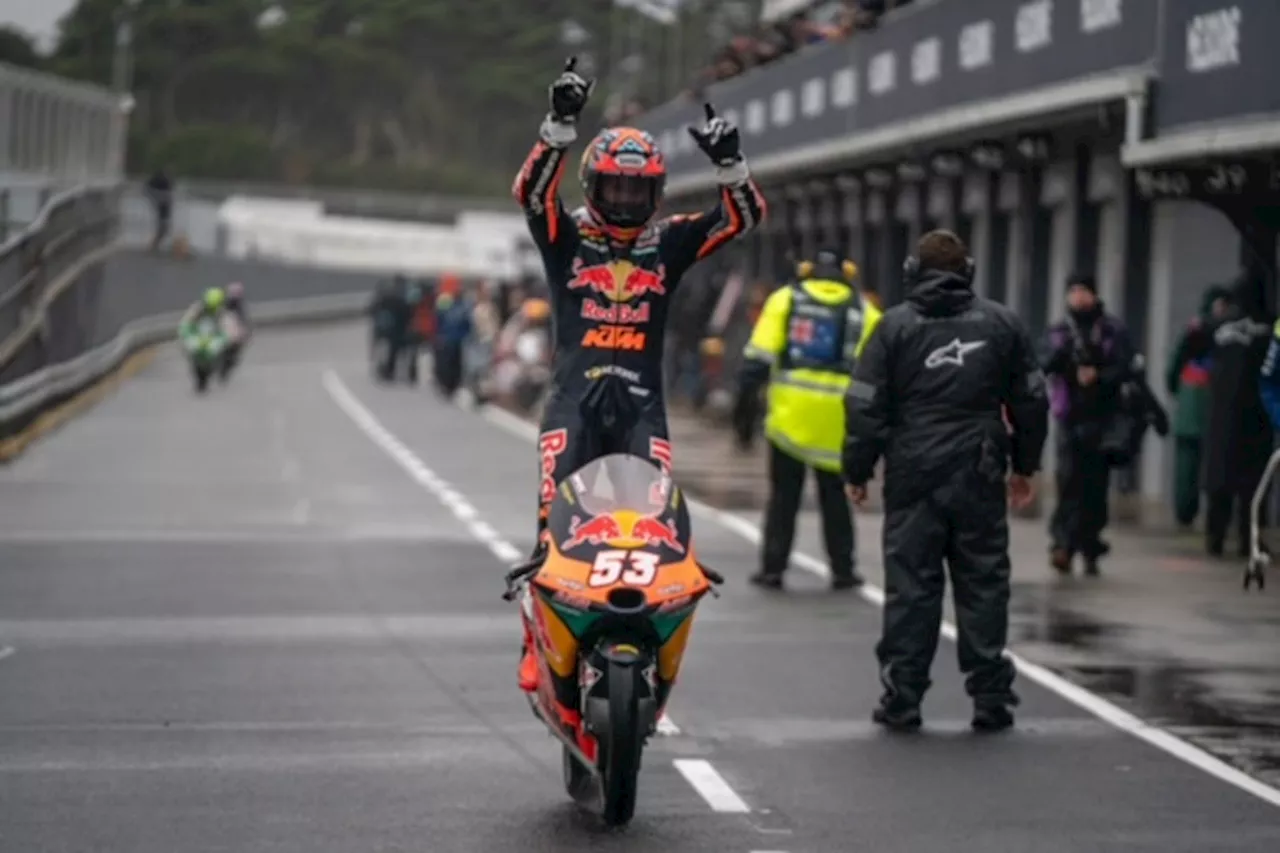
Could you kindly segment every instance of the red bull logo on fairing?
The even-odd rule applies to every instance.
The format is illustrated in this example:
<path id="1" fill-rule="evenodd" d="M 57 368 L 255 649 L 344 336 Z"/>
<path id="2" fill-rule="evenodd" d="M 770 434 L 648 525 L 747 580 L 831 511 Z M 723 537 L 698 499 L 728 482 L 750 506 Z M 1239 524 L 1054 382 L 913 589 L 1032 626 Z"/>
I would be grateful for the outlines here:
<path id="1" fill-rule="evenodd" d="M 587 288 L 613 302 L 628 302 L 648 294 L 664 295 L 668 292 L 665 283 L 665 266 L 659 265 L 656 271 L 639 267 L 629 261 L 614 261 L 596 265 L 586 265 L 579 259 L 574 262 L 573 277 L 568 283 L 568 289 L 573 290 Z"/>
<path id="2" fill-rule="evenodd" d="M 647 516 L 628 510 L 619 510 L 609 513 L 603 513 L 584 520 L 576 515 L 571 522 L 569 537 L 560 543 L 560 551 L 565 552 L 583 545 L 609 546 L 614 548 L 631 549 L 649 547 L 664 547 L 679 553 L 684 553 L 685 549 L 674 522 L 661 520 L 655 516 Z"/>

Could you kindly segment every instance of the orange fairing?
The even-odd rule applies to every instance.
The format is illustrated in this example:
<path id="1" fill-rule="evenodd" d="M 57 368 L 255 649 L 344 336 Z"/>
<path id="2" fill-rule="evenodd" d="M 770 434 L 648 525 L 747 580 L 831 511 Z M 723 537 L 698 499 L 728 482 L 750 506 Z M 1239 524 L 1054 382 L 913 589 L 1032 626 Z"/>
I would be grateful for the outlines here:
<path id="1" fill-rule="evenodd" d="M 536 578 L 537 583 L 558 593 L 570 605 L 578 598 L 585 603 L 606 605 L 609 592 L 620 585 L 642 588 L 649 606 L 660 606 L 680 599 L 684 600 L 706 593 L 709 584 L 692 554 L 664 563 L 650 550 L 635 549 L 587 548 L 590 558 L 578 559 L 562 554 L 553 541 L 548 559 Z"/>
<path id="2" fill-rule="evenodd" d="M 659 607 L 681 600 L 686 603 L 709 591 L 710 586 L 694 555 L 688 509 L 682 493 L 660 469 L 640 457 L 613 454 L 594 461 L 559 484 L 548 521 L 551 540 L 548 559 L 534 580 L 570 606 L 606 605 L 610 591 L 623 586 L 643 592 L 648 607 Z"/>

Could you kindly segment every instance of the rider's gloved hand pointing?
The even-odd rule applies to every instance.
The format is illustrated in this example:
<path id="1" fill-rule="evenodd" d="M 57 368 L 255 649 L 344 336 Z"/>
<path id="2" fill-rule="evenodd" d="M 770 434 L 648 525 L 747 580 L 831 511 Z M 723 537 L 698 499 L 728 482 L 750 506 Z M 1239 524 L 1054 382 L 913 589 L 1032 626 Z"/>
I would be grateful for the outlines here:
<path id="1" fill-rule="evenodd" d="M 551 112 L 556 121 L 564 123 L 571 123 L 576 121 L 588 102 L 595 85 L 595 80 L 586 78 L 576 72 L 577 57 L 571 57 L 567 61 L 563 71 L 549 89 L 549 95 Z"/>
<path id="2" fill-rule="evenodd" d="M 687 129 L 697 145 L 712 161 L 717 167 L 731 167 L 743 161 L 739 130 L 731 121 L 717 115 L 711 103 L 704 104 L 706 122 L 702 128 L 690 126 Z"/>

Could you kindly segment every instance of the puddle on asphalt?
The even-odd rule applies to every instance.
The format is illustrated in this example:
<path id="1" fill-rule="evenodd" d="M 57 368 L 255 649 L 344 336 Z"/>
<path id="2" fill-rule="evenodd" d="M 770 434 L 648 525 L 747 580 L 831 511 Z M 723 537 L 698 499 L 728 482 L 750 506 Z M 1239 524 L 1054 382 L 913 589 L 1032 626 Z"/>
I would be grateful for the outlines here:
<path id="1" fill-rule="evenodd" d="M 1196 744 L 1252 775 L 1274 784 L 1280 784 L 1280 659 L 1273 668 L 1199 668 L 1161 661 L 1126 661 L 1125 627 L 1105 624 L 1062 606 L 1052 587 L 1016 590 L 1011 607 L 1010 644 L 1036 643 L 1070 651 L 1073 664 L 1051 667 L 1079 685 Z"/>

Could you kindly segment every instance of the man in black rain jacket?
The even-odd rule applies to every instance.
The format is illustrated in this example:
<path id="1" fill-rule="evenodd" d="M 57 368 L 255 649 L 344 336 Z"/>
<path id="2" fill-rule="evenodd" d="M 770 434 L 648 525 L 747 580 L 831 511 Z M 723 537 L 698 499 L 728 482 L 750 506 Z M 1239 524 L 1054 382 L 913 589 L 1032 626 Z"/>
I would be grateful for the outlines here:
<path id="1" fill-rule="evenodd" d="M 886 592 L 881 640 L 876 649 L 885 693 L 872 719 L 894 730 L 911 730 L 921 726 L 920 704 L 928 687 L 942 619 L 946 561 L 955 593 L 960 669 L 967 675 L 966 688 L 975 705 L 973 728 L 987 732 L 1012 726 L 1014 667 L 1003 655 L 1007 637 L 1010 567 L 1006 496 L 1024 506 L 1030 499 L 1049 425 L 1045 382 L 1025 327 L 1009 309 L 972 293 L 973 264 L 962 241 L 950 231 L 926 233 L 904 267 L 906 302 L 888 310 L 857 363 L 846 399 L 846 435 L 842 463 L 851 498 L 860 504 L 878 459 L 885 458 L 883 550 Z"/>
<path id="2" fill-rule="evenodd" d="M 1234 514 L 1237 531 L 1237 555 L 1243 558 L 1249 554 L 1250 503 L 1273 449 L 1272 428 L 1260 396 L 1260 374 L 1272 333 L 1274 318 L 1265 298 L 1265 272 L 1245 270 L 1234 280 L 1225 314 L 1188 335 L 1186 344 L 1191 358 L 1209 357 L 1209 410 L 1203 445 L 1203 485 L 1208 501 L 1206 517 L 1206 552 L 1221 557 Z"/>

